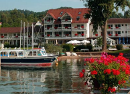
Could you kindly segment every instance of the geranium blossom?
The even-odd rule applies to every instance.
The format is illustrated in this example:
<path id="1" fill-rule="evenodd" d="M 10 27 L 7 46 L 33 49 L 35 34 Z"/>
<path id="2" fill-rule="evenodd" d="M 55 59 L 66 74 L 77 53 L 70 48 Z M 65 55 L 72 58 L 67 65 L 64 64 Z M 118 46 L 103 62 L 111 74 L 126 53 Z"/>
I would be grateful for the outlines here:
<path id="1" fill-rule="evenodd" d="M 97 71 L 95 70 L 93 71 L 91 71 L 92 76 L 93 75 L 96 75 L 97 73 Z"/>
<path id="2" fill-rule="evenodd" d="M 105 69 L 104 72 L 106 74 L 110 74 L 111 73 L 111 69 Z"/>
<path id="3" fill-rule="evenodd" d="M 84 76 L 83 72 L 80 72 L 79 75 L 80 78 L 83 78 Z"/>
<path id="4" fill-rule="evenodd" d="M 113 75 L 119 75 L 120 73 L 120 71 L 115 69 L 112 69 Z"/>
<path id="5" fill-rule="evenodd" d="M 129 59 L 125 59 L 127 58 L 123 57 L 123 53 L 121 53 L 116 57 L 112 55 L 108 55 L 108 54 L 104 52 L 102 53 L 100 58 L 89 58 L 85 59 L 86 63 L 85 62 L 86 67 L 88 64 L 88 69 L 86 69 L 90 71 L 89 72 L 86 77 L 85 73 L 86 74 L 85 68 L 84 70 L 83 68 L 82 72 L 80 72 L 79 76 L 80 78 L 89 77 L 88 74 L 89 74 L 92 80 L 98 80 L 96 81 L 100 84 L 99 86 L 101 87 L 99 87 L 102 92 L 105 92 L 105 93 L 102 94 L 106 94 L 106 92 L 109 94 L 110 92 L 112 93 L 116 92 L 116 89 L 113 87 L 118 87 L 118 88 L 123 86 L 126 82 L 128 82 L 130 74 L 130 65 L 127 63 Z M 86 80 L 84 84 L 87 85 L 88 83 Z M 93 84 L 94 86 L 94 83 Z"/>

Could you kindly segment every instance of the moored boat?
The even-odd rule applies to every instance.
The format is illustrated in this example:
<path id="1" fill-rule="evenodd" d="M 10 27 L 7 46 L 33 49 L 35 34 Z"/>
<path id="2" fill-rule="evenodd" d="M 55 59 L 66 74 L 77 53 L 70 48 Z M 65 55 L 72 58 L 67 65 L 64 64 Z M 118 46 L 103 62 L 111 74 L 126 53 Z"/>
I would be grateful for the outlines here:
<path id="1" fill-rule="evenodd" d="M 34 49 L 28 50 L 14 49 L 15 50 L 9 49 L 2 49 L 0 50 L 1 58 L 1 65 L 9 65 L 13 66 L 11 65 L 26 66 L 52 66 L 52 65 L 56 59 L 57 57 L 53 55 L 49 55 L 47 54 L 45 49 L 44 48 L 43 46 L 41 49 Z"/>

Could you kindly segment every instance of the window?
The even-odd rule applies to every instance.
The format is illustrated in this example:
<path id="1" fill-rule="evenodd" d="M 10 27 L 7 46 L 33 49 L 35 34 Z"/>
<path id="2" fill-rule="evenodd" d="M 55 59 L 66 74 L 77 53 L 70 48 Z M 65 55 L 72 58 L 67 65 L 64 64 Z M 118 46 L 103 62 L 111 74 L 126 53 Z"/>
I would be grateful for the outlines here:
<path id="1" fill-rule="evenodd" d="M 124 26 L 123 23 L 122 26 Z"/>
<path id="2" fill-rule="evenodd" d="M 64 14 L 62 13 L 64 12 L 60 12 L 60 15 Z"/>
<path id="3" fill-rule="evenodd" d="M 127 24 L 124 25 L 127 26 Z"/>
<path id="4" fill-rule="evenodd" d="M 124 33 L 124 31 L 121 32 Z"/>
<path id="5" fill-rule="evenodd" d="M 118 34 L 121 34 L 121 31 L 118 31 Z"/>
<path id="6" fill-rule="evenodd" d="M 81 19 L 80 18 L 80 16 L 77 16 L 77 20 Z"/>
<path id="7" fill-rule="evenodd" d="M 81 12 L 78 12 L 78 14 L 81 14 Z"/>
<path id="8" fill-rule="evenodd" d="M 127 33 L 127 31 L 124 32 Z"/>
<path id="9" fill-rule="evenodd" d="M 109 30 L 107 33 L 107 34 L 111 34 Z"/>

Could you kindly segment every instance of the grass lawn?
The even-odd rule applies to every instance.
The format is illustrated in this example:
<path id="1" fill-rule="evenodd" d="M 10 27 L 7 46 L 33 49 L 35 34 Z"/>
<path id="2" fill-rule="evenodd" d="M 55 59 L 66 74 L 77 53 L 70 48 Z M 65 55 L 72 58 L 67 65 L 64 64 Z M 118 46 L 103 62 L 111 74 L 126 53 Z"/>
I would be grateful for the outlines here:
<path id="1" fill-rule="evenodd" d="M 124 49 L 126 50 L 122 50 L 112 51 L 108 51 L 108 53 L 130 53 L 130 49 Z"/>

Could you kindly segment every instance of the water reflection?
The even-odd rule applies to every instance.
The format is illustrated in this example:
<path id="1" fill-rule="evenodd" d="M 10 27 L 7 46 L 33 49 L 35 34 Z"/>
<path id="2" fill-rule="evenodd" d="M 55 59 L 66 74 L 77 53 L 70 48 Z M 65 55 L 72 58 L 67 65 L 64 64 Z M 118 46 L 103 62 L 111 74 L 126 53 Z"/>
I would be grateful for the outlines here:
<path id="1" fill-rule="evenodd" d="M 66 59 L 68 60 L 63 60 L 59 62 L 58 66 L 54 66 L 51 68 L 30 69 L 31 68 L 27 69 L 16 68 L 14 69 L 12 68 L 2 67 L 1 71 L 0 80 L 0 94 L 44 94 L 42 93 L 47 94 L 64 93 L 73 93 L 77 94 L 79 93 L 83 93 L 85 92 L 83 83 L 82 82 L 78 75 L 82 68 L 81 60 L 73 59 Z"/>
<path id="2" fill-rule="evenodd" d="M 87 88 L 79 77 L 79 73 L 84 67 L 84 60 L 82 59 L 65 59 L 67 60 L 62 60 L 58 62 L 60 64 L 54 66 L 50 68 L 41 68 L 37 69 L 33 68 L 12 68 L 2 67 L 0 73 L 0 94 L 54 94 L 58 93 L 63 94 L 71 94 L 69 93 L 78 94 L 90 94 L 90 90 L 88 89 Z"/>

